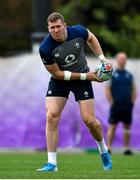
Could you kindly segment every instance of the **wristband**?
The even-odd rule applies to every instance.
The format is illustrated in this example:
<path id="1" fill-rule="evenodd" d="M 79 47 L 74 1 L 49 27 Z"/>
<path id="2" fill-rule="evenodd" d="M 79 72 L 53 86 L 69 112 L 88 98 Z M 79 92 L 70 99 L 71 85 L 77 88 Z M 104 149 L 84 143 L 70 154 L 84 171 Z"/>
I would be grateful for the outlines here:
<path id="1" fill-rule="evenodd" d="M 105 56 L 102 54 L 98 56 L 98 59 L 102 61 L 103 60 L 105 59 Z"/>
<path id="2" fill-rule="evenodd" d="M 80 80 L 86 80 L 86 73 L 80 73 Z"/>
<path id="3" fill-rule="evenodd" d="M 71 78 L 71 76 L 72 72 L 68 71 L 64 71 L 64 80 L 65 80 L 69 81 Z"/>

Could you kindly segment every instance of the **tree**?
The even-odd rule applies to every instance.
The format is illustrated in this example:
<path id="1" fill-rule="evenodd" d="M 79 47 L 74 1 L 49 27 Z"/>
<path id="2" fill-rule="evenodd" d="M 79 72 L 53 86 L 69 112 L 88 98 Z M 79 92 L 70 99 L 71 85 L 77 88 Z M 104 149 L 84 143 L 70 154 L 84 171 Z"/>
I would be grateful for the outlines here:
<path id="1" fill-rule="evenodd" d="M 13 0 L 1 0 L 0 22 L 0 54 L 3 55 L 8 51 L 12 51 L 25 50 L 30 49 L 30 34 L 32 26 L 31 23 L 31 1 L 25 0 L 19 0 L 21 1 Z"/>
<path id="2" fill-rule="evenodd" d="M 139 14 L 140 1 L 138 0 L 132 0 L 134 1 L 126 0 L 117 0 L 117 2 L 112 0 L 107 1 L 97 0 L 99 1 L 91 0 L 80 0 L 74 1 L 76 0 L 72 0 L 67 3 L 63 3 L 63 0 L 58 7 L 59 11 L 64 14 L 66 21 L 69 24 L 73 24 L 80 23 L 84 25 L 92 31 L 97 36 L 100 41 L 103 48 L 106 54 L 111 56 L 115 54 L 119 51 L 124 51 L 131 57 L 140 57 L 140 53 L 139 49 L 140 43 L 140 12 Z"/>

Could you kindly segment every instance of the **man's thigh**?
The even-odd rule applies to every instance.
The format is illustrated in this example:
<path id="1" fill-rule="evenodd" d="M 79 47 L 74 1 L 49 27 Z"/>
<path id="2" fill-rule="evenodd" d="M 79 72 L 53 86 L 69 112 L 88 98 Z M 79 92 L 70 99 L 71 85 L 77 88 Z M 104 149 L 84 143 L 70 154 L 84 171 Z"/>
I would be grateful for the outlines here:
<path id="1" fill-rule="evenodd" d="M 111 106 L 110 110 L 109 123 L 112 124 L 117 124 L 121 119 L 121 112 L 118 108 L 117 106 L 112 105 L 112 108 Z"/>
<path id="2" fill-rule="evenodd" d="M 49 83 L 47 92 L 46 96 L 49 97 L 63 97 L 68 98 L 70 90 L 70 82 L 64 81 L 65 80 L 60 80 L 53 78 L 52 77 Z"/>
<path id="3" fill-rule="evenodd" d="M 124 109 L 126 110 L 122 112 L 122 122 L 127 125 L 131 125 L 132 121 L 132 108 L 127 108 L 129 109 Z"/>
<path id="4" fill-rule="evenodd" d="M 130 107 L 127 108 L 122 106 L 123 107 L 112 106 L 111 109 L 110 113 L 109 122 L 111 124 L 115 123 L 115 124 L 121 121 L 122 122 L 126 124 L 131 124 L 132 120 L 132 108 Z"/>
<path id="5" fill-rule="evenodd" d="M 66 103 L 67 99 L 68 98 L 62 97 L 57 97 L 51 96 L 53 97 L 50 96 L 46 98 L 46 107 L 47 111 L 49 111 L 54 114 L 60 115 Z"/>
<path id="6" fill-rule="evenodd" d="M 92 85 L 90 81 L 84 81 L 79 80 L 71 82 L 71 90 L 74 94 L 76 102 L 77 101 L 92 99 L 94 98 L 94 95 Z"/>
<path id="7" fill-rule="evenodd" d="M 88 116 L 93 116 L 91 117 L 95 118 L 94 105 L 94 99 L 88 99 L 86 100 L 79 100 L 79 103 L 81 114 L 83 117 Z"/>

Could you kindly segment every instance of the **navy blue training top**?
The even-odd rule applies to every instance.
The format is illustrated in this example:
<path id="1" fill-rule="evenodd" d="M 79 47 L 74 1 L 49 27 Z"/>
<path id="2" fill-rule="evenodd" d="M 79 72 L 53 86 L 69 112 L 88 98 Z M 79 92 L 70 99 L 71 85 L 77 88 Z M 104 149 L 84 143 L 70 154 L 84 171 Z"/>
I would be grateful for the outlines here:
<path id="1" fill-rule="evenodd" d="M 114 102 L 114 104 L 122 105 L 126 105 L 132 103 L 132 91 L 133 81 L 133 77 L 131 73 L 126 70 L 121 70 L 117 69 L 114 73 L 114 74 L 111 81 L 111 91 Z"/>
<path id="2" fill-rule="evenodd" d="M 68 26 L 67 29 L 68 36 L 66 41 L 62 42 L 58 42 L 53 39 L 50 33 L 47 35 L 41 44 L 39 50 L 41 58 L 45 66 L 46 65 L 50 65 L 56 63 L 58 64 L 61 70 L 67 70 L 75 72 L 85 72 L 89 71 L 89 70 L 85 56 L 84 49 L 84 42 L 87 40 L 88 36 L 88 30 L 84 27 L 81 25 L 76 25 L 72 26 Z"/>

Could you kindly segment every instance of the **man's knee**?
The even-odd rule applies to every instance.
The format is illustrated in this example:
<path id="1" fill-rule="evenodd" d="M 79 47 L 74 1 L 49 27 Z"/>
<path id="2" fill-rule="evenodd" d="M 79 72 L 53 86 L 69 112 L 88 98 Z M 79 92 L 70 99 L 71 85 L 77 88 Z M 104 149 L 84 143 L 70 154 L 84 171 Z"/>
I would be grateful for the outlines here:
<path id="1" fill-rule="evenodd" d="M 93 118 L 92 115 L 91 115 L 88 113 L 84 112 L 83 114 L 82 112 L 82 117 L 84 121 L 84 122 L 88 127 L 92 122 Z"/>
<path id="2" fill-rule="evenodd" d="M 108 132 L 112 134 L 113 133 L 115 133 L 117 126 L 117 124 L 111 124 L 108 130 Z"/>
<path id="3" fill-rule="evenodd" d="M 129 124 L 124 124 L 123 128 L 123 132 L 126 134 L 130 134 L 131 132 L 130 128 L 131 130 L 131 125 Z"/>
<path id="4" fill-rule="evenodd" d="M 123 128 L 126 129 L 130 130 L 131 126 L 131 124 L 123 124 Z"/>
<path id="5" fill-rule="evenodd" d="M 98 129 L 99 128 L 101 127 L 101 124 L 99 120 L 97 119 L 96 118 L 93 122 L 94 127 Z"/>
<path id="6" fill-rule="evenodd" d="M 58 123 L 60 117 L 60 113 L 58 112 L 56 112 L 49 110 L 47 112 L 47 123 L 51 123 L 56 124 Z"/>
<path id="7" fill-rule="evenodd" d="M 95 117 L 91 115 L 87 115 L 85 119 L 84 120 L 85 124 L 89 127 L 91 127 L 95 129 L 100 127 L 101 126 L 100 121 L 95 118 Z"/>

